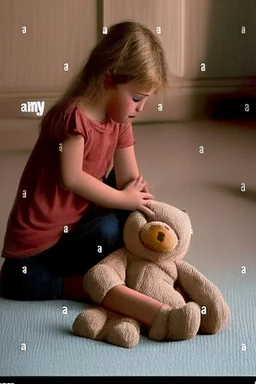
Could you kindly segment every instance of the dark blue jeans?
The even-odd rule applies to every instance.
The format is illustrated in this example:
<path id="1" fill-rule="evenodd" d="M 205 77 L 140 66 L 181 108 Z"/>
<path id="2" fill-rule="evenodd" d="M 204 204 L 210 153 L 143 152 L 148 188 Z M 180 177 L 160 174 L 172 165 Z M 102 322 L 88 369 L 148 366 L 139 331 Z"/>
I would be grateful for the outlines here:
<path id="1" fill-rule="evenodd" d="M 69 276 L 82 275 L 106 256 L 119 248 L 124 246 L 123 237 L 123 229 L 125 222 L 131 211 L 106 209 L 104 214 L 96 215 L 92 213 L 82 218 L 71 232 L 64 235 L 62 239 L 55 245 L 39 254 L 31 257 L 12 259 L 5 259 L 1 273 L 1 284 L 2 296 L 8 299 L 19 300 L 45 300 L 58 299 L 62 298 L 62 286 L 63 278 Z M 113 169 L 106 180 L 104 177 L 103 182 L 116 189 L 116 181 Z"/>

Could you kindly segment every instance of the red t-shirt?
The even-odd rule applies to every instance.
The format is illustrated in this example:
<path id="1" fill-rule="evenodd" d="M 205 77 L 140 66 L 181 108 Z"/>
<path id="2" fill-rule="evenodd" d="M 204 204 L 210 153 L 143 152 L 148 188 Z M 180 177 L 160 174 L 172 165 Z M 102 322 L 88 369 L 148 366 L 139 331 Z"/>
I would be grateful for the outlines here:
<path id="1" fill-rule="evenodd" d="M 83 171 L 100 180 L 104 177 L 114 156 L 115 149 L 128 147 L 134 145 L 134 141 L 131 123 L 125 124 L 116 123 L 109 117 L 100 123 L 89 120 L 86 116 L 84 111 L 74 103 L 61 107 L 56 107 L 43 120 L 39 137 L 23 171 L 14 203 L 8 219 L 1 257 L 8 258 L 28 257 L 38 254 L 56 244 L 64 234 L 64 227 L 68 227 L 69 233 L 75 225 L 88 211 L 91 205 L 89 201 L 69 191 L 63 189 L 61 184 L 60 173 L 59 150 L 64 139 L 73 134 L 79 134 L 83 136 L 85 141 L 83 163 Z"/>

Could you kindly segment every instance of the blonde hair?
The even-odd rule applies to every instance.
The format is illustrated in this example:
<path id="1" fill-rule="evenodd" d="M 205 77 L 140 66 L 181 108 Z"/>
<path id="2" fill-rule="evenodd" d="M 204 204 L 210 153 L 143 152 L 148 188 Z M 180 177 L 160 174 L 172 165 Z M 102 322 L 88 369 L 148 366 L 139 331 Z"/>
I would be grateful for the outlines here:
<path id="1" fill-rule="evenodd" d="M 78 74 L 74 77 L 64 94 L 57 102 L 55 106 L 65 104 L 69 102 L 77 101 L 83 97 L 86 105 L 96 104 L 100 100 L 103 81 L 106 73 L 109 72 L 115 84 L 124 84 L 128 82 L 133 82 L 140 87 L 142 93 L 151 91 L 155 94 L 162 92 L 169 92 L 171 76 L 163 48 L 159 39 L 153 32 L 144 25 L 134 21 L 123 21 L 110 27 L 107 34 L 103 36 L 98 43 L 90 53 L 85 63 Z"/>

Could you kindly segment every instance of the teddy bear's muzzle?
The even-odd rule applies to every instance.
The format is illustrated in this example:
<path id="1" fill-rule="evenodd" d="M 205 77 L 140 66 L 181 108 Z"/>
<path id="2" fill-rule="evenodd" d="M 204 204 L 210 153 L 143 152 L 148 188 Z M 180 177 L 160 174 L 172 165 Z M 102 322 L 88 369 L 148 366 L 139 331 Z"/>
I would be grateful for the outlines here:
<path id="1" fill-rule="evenodd" d="M 159 252 L 170 252 L 178 245 L 178 240 L 177 236 L 173 230 L 165 225 L 151 223 L 146 224 L 140 231 L 140 238 L 143 243 L 148 249 Z"/>

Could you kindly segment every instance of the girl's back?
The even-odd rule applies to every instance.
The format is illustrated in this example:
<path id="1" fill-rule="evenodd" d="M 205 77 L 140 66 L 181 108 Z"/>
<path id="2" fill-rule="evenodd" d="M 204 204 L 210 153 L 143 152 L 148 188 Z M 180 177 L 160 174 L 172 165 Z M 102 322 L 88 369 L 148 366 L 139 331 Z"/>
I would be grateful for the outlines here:
<path id="1" fill-rule="evenodd" d="M 84 139 L 83 170 L 101 181 L 104 176 L 113 158 L 116 147 L 128 146 L 134 144 L 131 124 L 117 124 L 109 117 L 101 123 L 88 119 L 84 111 L 74 103 L 54 107 L 42 122 L 40 135 L 26 165 L 21 178 L 13 207 L 10 214 L 3 246 L 2 257 L 28 257 L 39 253 L 57 243 L 63 234 L 66 227 L 70 233 L 78 221 L 85 215 L 92 205 L 89 201 L 63 188 L 60 173 L 60 153 L 63 141 L 71 134 L 81 134 Z"/>

